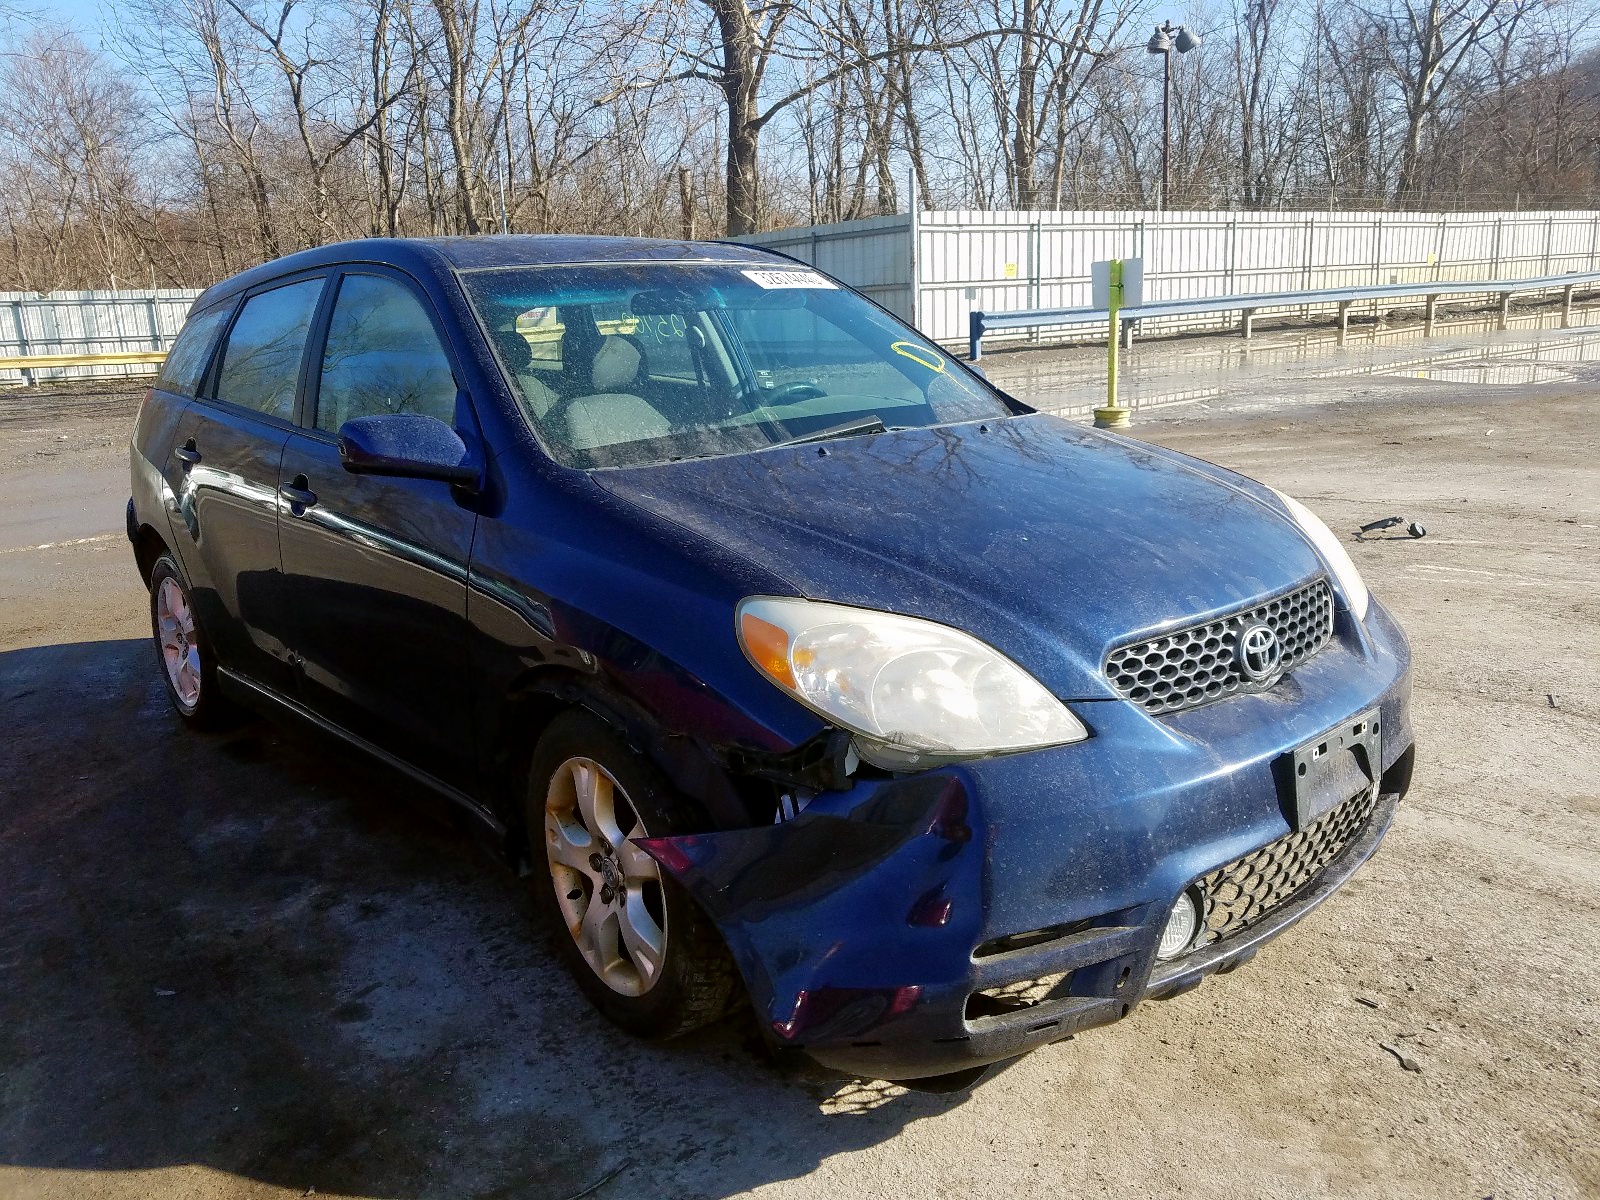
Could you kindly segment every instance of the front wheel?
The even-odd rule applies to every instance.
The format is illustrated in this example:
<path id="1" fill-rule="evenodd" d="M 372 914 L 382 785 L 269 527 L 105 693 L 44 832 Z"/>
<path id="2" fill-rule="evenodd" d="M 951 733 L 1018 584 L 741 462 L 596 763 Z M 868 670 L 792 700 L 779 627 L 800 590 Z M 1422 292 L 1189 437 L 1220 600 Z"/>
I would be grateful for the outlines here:
<path id="1" fill-rule="evenodd" d="M 236 714 L 217 691 L 215 660 L 195 617 L 191 597 L 171 556 L 163 555 L 153 566 L 150 579 L 152 633 L 157 660 L 171 703 L 182 719 L 198 728 L 218 728 Z"/>
<path id="2" fill-rule="evenodd" d="M 587 712 L 572 711 L 553 721 L 532 756 L 526 811 L 526 826 L 536 894 L 563 931 L 556 935 L 567 967 L 593 1004 L 613 1022 L 639 1036 L 666 1039 L 710 1023 L 726 1013 L 739 985 L 736 970 L 716 928 L 683 891 L 635 842 L 637 838 L 685 833 L 702 826 L 688 802 L 676 795 L 648 762 L 631 750 L 608 726 Z"/>

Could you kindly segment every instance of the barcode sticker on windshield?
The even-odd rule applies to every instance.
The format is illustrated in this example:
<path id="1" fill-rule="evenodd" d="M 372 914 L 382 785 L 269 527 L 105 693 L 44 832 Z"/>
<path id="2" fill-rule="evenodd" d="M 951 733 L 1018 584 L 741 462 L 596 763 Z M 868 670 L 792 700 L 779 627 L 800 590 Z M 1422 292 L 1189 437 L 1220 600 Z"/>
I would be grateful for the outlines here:
<path id="1" fill-rule="evenodd" d="M 745 269 L 741 273 L 761 288 L 769 290 L 786 289 L 834 289 L 837 285 L 816 272 L 812 271 L 779 269 L 775 270 Z"/>

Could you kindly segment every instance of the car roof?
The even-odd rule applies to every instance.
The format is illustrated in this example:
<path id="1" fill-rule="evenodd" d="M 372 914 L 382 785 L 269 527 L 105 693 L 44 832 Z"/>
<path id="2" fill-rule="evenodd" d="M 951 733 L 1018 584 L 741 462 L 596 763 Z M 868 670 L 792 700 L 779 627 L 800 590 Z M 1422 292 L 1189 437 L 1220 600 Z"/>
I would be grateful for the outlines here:
<path id="1" fill-rule="evenodd" d="M 757 247 L 733 243 L 607 236 L 553 235 L 496 235 L 431 238 L 367 238 L 334 243 L 302 251 L 256 266 L 213 285 L 197 298 L 190 311 L 200 311 L 245 290 L 308 269 L 356 263 L 390 265 L 414 274 L 428 275 L 444 271 L 540 265 L 638 261 L 755 262 L 789 261 L 784 257 Z"/>

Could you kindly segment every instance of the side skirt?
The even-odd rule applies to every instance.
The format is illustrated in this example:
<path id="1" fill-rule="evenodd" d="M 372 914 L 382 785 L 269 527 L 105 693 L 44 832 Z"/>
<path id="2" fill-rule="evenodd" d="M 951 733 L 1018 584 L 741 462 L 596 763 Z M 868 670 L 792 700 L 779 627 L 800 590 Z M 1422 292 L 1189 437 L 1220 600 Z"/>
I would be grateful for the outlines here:
<path id="1" fill-rule="evenodd" d="M 225 667 L 218 666 L 218 673 L 224 692 L 233 692 L 235 700 L 258 707 L 266 707 L 278 714 L 286 714 L 340 740 L 451 801 L 471 819 L 475 832 L 489 842 L 498 854 L 505 855 L 508 829 L 495 815 L 474 798 L 326 719 L 291 698 Z"/>

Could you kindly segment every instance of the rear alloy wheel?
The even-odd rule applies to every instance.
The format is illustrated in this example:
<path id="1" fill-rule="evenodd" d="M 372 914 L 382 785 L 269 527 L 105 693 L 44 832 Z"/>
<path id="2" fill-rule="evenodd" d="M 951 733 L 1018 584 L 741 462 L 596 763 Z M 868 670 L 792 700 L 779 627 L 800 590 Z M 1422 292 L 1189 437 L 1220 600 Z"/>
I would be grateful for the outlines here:
<path id="1" fill-rule="evenodd" d="M 150 579 L 152 632 L 157 659 L 174 709 L 189 723 L 201 728 L 216 728 L 235 713 L 217 692 L 215 668 L 207 642 L 195 618 L 191 598 L 171 557 L 163 555 L 154 565 Z"/>
<path id="2" fill-rule="evenodd" d="M 564 958 L 576 981 L 598 1008 L 615 1023 L 640 1036 L 666 1039 L 724 1016 L 737 989 L 737 974 L 718 932 L 699 908 L 635 841 L 641 838 L 685 833 L 705 827 L 688 801 L 674 793 L 649 763 L 633 751 L 606 724 L 587 712 L 572 711 L 554 720 L 536 747 L 530 774 L 525 821 L 537 896 L 565 931 L 556 935 Z"/>

